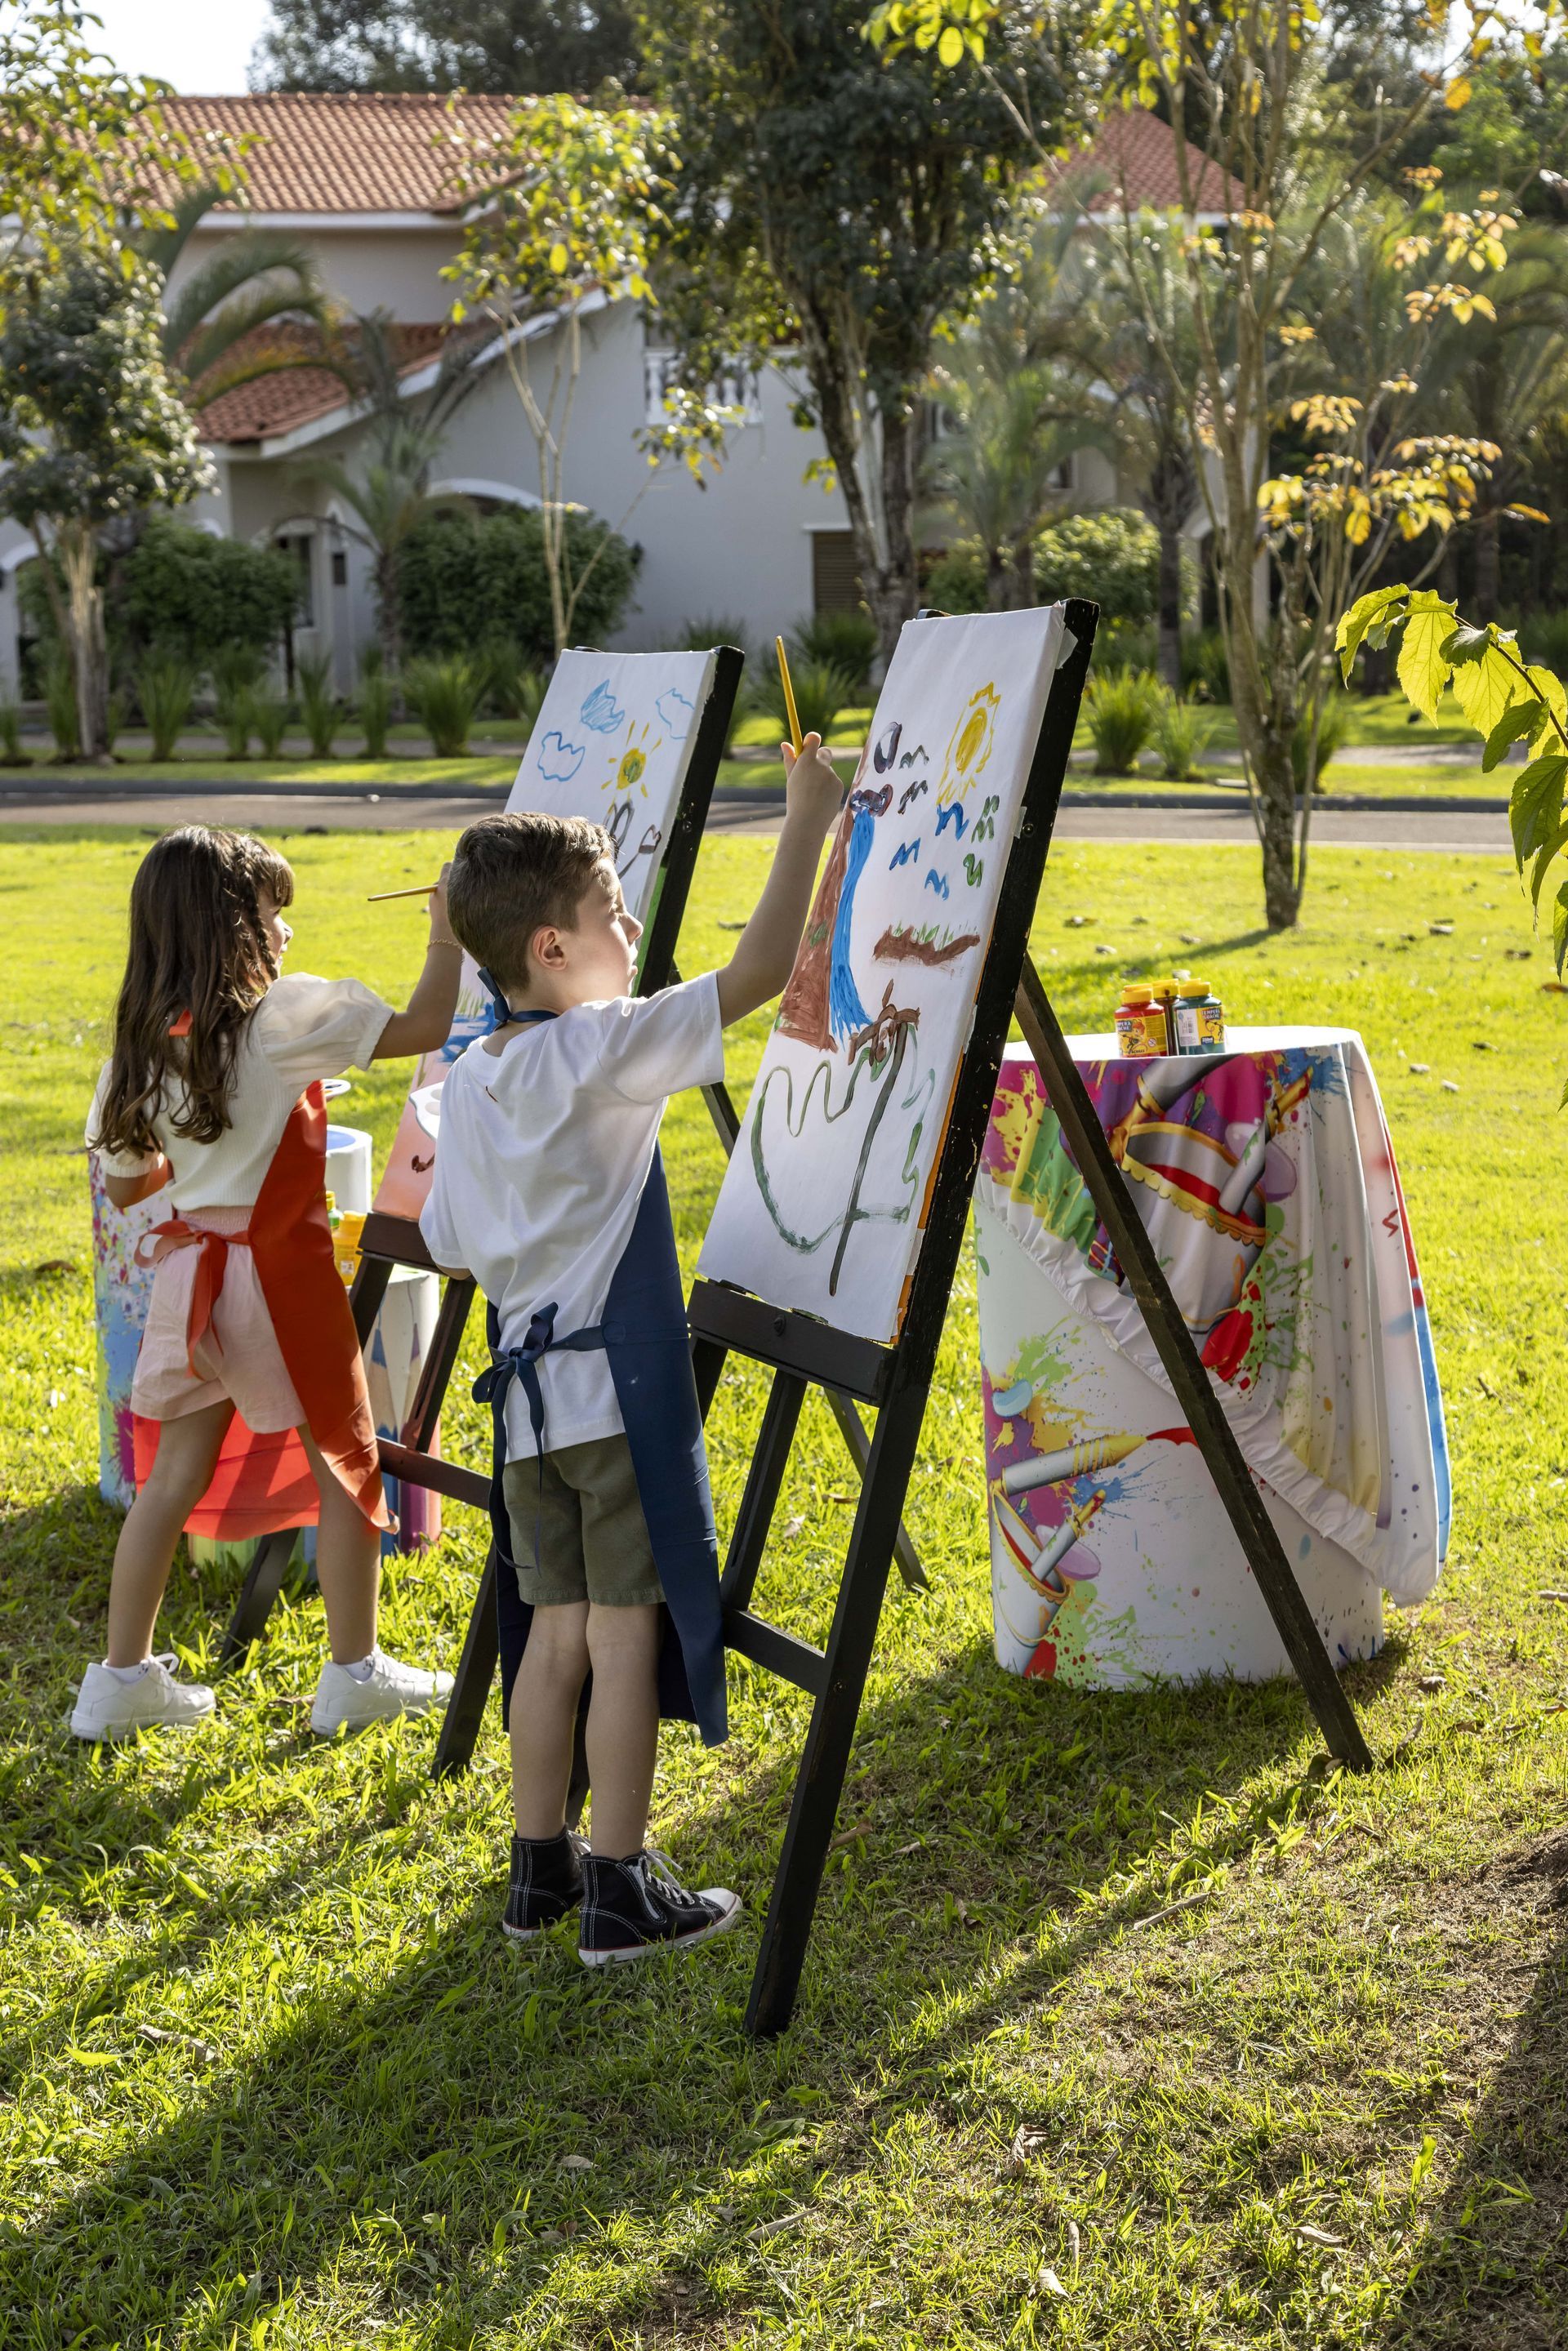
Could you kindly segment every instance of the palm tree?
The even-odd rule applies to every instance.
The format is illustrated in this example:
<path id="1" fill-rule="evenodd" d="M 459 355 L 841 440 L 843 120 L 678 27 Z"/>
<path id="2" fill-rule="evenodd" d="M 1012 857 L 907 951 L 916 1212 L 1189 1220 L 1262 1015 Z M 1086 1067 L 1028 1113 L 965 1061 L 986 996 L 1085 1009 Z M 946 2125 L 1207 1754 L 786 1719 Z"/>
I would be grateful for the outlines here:
<path id="1" fill-rule="evenodd" d="M 980 542 L 986 560 L 988 605 L 995 611 L 1033 602 L 1033 546 L 1042 526 L 1073 509 L 1066 477 L 1067 462 L 1078 449 L 1112 447 L 1108 416 L 1071 359 L 1071 313 L 1079 290 L 1071 253 L 1075 207 L 1067 216 L 1048 224 L 1022 248 L 1013 274 L 982 302 L 975 317 L 956 337 L 950 359 L 931 374 L 929 395 L 947 426 L 928 447 L 923 467 L 925 491 L 938 511 Z"/>
<path id="2" fill-rule="evenodd" d="M 319 335 L 298 331 L 308 327 L 325 333 L 329 314 L 314 257 L 305 246 L 285 234 L 247 227 L 234 233 L 170 296 L 169 282 L 196 227 L 222 195 L 210 183 L 187 192 L 174 207 L 171 225 L 146 233 L 141 248 L 163 282 L 165 316 L 162 341 L 165 358 L 189 404 L 198 414 L 225 392 L 279 371 L 322 363 Z M 269 327 L 286 330 L 267 336 L 258 330 Z"/>
<path id="3" fill-rule="evenodd" d="M 356 519 L 340 527 L 371 555 L 382 647 L 388 665 L 395 670 L 401 659 L 400 569 L 402 549 L 413 529 L 431 506 L 429 480 L 453 417 L 480 382 L 479 359 L 494 339 L 488 329 L 447 338 L 441 350 L 434 382 L 417 413 L 411 408 L 403 382 L 406 367 L 390 316 L 381 311 L 359 316 L 336 339 L 327 361 L 344 380 L 367 414 L 365 462 L 357 469 L 340 457 L 319 456 L 298 465 L 295 479 L 301 486 L 324 490 Z"/>
<path id="4" fill-rule="evenodd" d="M 1152 307 L 1160 320 L 1160 340 L 1179 367 L 1190 353 L 1186 380 L 1196 380 L 1197 357 L 1178 225 L 1145 213 L 1097 244 L 1082 264 L 1086 279 L 1083 298 L 1073 307 L 1073 342 L 1081 360 L 1111 403 L 1110 422 L 1118 474 L 1131 487 L 1158 539 L 1157 613 L 1159 670 L 1174 692 L 1181 689 L 1181 537 L 1199 501 L 1199 462 L 1174 372 L 1151 340 L 1146 319 Z"/>
<path id="5" fill-rule="evenodd" d="M 1558 224 L 1529 224 L 1511 241 L 1509 261 L 1488 287 L 1496 316 L 1445 328 L 1435 352 L 1431 381 L 1451 428 L 1494 444 L 1500 453 L 1479 489 L 1475 517 L 1475 608 L 1478 620 L 1495 621 L 1499 607 L 1500 521 L 1508 514 L 1544 522 L 1546 517 L 1515 501 L 1531 476 L 1531 460 L 1542 433 L 1568 402 L 1568 239 Z"/>

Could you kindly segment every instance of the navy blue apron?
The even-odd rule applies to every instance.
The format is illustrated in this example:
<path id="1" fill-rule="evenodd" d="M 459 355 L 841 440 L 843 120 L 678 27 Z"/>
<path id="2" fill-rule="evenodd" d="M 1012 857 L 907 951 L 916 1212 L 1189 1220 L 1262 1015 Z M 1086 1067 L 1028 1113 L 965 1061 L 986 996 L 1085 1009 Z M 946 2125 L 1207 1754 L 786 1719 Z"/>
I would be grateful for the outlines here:
<path id="1" fill-rule="evenodd" d="M 495 1432 L 490 1509 L 497 1559 L 497 1624 L 505 1716 L 534 1613 L 519 1593 L 501 1476 L 508 1456 L 505 1402 L 514 1378 L 520 1380 L 528 1399 L 536 1447 L 542 1457 L 546 1435 L 538 1364 L 552 1349 L 580 1352 L 603 1346 L 619 1403 L 665 1605 L 658 1677 L 661 1714 L 696 1722 L 706 1745 L 717 1745 L 727 1737 L 725 1661 L 716 1526 L 691 1353 L 685 1295 L 662 1162 L 656 1146 L 632 1229 L 611 1282 L 599 1324 L 558 1336 L 553 1304 L 533 1315 L 522 1347 L 502 1352 L 497 1309 L 488 1304 L 486 1328 L 494 1360 L 472 1393 L 491 1405 Z"/>

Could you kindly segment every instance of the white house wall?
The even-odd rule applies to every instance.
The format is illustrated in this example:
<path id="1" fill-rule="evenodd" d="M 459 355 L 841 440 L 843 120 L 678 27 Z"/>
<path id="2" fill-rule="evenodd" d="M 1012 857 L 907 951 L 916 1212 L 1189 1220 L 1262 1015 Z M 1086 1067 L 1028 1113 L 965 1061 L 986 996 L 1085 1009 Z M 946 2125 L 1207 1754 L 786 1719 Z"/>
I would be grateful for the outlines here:
<path id="1" fill-rule="evenodd" d="M 313 256 L 331 298 L 344 309 L 361 314 L 382 308 L 394 318 L 411 324 L 432 324 L 447 317 L 456 288 L 441 276 L 442 267 L 456 255 L 459 240 L 455 225 L 344 227 L 294 226 L 285 215 L 266 224 L 290 236 Z M 236 233 L 234 228 L 204 225 L 195 230 L 170 280 L 174 289 Z"/>

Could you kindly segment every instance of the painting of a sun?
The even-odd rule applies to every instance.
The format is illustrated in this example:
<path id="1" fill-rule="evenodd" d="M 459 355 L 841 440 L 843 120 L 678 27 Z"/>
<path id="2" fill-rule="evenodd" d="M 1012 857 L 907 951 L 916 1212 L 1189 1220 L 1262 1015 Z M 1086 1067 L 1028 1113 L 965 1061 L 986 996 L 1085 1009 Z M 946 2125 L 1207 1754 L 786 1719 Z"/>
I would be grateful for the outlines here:
<path id="1" fill-rule="evenodd" d="M 661 747 L 663 735 L 650 742 L 652 721 L 639 726 L 634 722 L 628 729 L 626 741 L 606 781 L 605 789 L 616 798 L 641 789 L 645 798 L 646 787 L 643 781 L 651 756 Z"/>
<path id="2" fill-rule="evenodd" d="M 937 797 L 939 805 L 946 805 L 964 796 L 988 762 L 994 742 L 996 716 L 1001 700 L 994 684 L 988 682 L 976 690 L 956 722 L 945 753 L 942 779 Z"/>

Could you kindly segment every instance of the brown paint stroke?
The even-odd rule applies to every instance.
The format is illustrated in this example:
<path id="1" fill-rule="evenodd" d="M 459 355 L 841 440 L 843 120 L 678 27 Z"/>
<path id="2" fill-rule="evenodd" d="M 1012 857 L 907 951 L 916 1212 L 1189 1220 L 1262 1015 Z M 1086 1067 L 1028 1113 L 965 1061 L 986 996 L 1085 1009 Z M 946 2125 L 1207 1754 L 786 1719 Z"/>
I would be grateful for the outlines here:
<path id="1" fill-rule="evenodd" d="M 979 944 L 979 934 L 970 934 L 958 936 L 939 946 L 930 940 L 922 940 L 908 932 L 899 932 L 890 927 L 881 936 L 873 953 L 875 960 L 912 960 L 932 967 L 938 967 L 955 959 Z"/>

